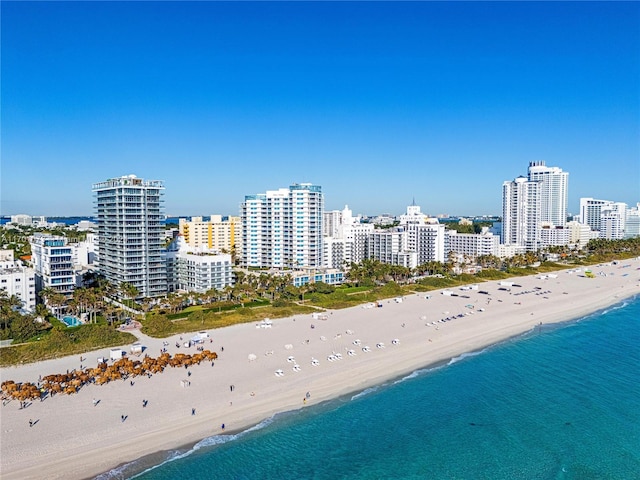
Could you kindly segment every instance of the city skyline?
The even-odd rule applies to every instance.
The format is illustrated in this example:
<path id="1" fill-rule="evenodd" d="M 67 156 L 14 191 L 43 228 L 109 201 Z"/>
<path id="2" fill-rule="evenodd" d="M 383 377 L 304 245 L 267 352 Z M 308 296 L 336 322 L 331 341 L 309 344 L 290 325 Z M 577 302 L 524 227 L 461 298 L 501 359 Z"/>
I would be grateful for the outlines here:
<path id="1" fill-rule="evenodd" d="M 501 212 L 501 185 L 524 174 L 530 161 L 544 161 L 569 173 L 568 212 L 578 214 L 580 197 L 593 197 L 635 204 L 640 190 L 640 104 L 638 96 L 640 69 L 640 6 L 636 3 L 523 3 L 357 2 L 353 3 L 93 2 L 2 2 L 2 164 L 0 214 L 90 215 L 93 208 L 91 184 L 127 174 L 164 181 L 166 214 L 184 216 L 212 214 L 237 215 L 244 196 L 278 185 L 309 182 L 323 187 L 326 210 L 338 210 L 348 204 L 356 214 L 401 213 L 414 197 L 428 214 L 491 215 Z"/>

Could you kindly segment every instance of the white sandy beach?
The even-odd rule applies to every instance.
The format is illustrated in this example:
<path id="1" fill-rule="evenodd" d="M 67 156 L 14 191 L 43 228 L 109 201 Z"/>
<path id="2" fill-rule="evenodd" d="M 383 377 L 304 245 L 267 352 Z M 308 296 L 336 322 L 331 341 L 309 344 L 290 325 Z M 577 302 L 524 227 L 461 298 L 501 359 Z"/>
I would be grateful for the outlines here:
<path id="1" fill-rule="evenodd" d="M 558 271 L 557 278 L 541 279 L 533 276 L 511 279 L 521 287 L 512 287 L 510 291 L 499 290 L 498 282 L 479 282 L 479 290 L 453 290 L 458 296 L 445 296 L 439 291 L 406 296 L 401 303 L 385 299 L 382 308 L 357 307 L 328 312 L 326 321 L 306 315 L 274 320 L 271 328 L 259 328 L 253 323 L 209 331 L 213 342 L 202 345 L 219 353 L 214 366 L 206 362 L 188 369 L 168 367 L 163 373 L 129 380 L 83 387 L 76 395 L 57 395 L 19 410 L 19 401 L 12 401 L 1 407 L 0 476 L 4 479 L 78 479 L 92 477 L 122 464 L 159 451 L 172 449 L 221 432 L 222 422 L 228 431 L 238 431 L 277 413 L 307 406 L 366 388 L 531 330 L 537 325 L 575 319 L 640 293 L 640 261 L 636 259 L 591 268 L 596 278 L 586 278 L 583 272 Z M 1 370 L 1 380 L 37 382 L 39 375 L 62 373 L 81 366 L 78 355 Z M 148 355 L 158 357 L 164 341 L 139 335 Z M 98 357 L 110 356 L 107 349 L 84 354 L 83 365 L 96 366 Z M 167 339 L 169 353 L 196 353 L 196 347 L 176 349 L 177 336 Z M 343 355 L 341 360 L 329 361 L 327 357 L 335 352 Z M 181 380 L 190 380 L 190 386 L 181 386 Z M 279 368 L 285 373 L 281 377 L 274 374 Z M 313 357 L 319 361 L 318 367 L 311 364 Z M 370 346 L 370 353 L 363 352 L 363 346 Z M 247 358 L 250 354 L 257 356 L 253 362 Z M 306 391 L 311 397 L 303 403 Z M 296 362 L 301 371 L 292 370 Z M 457 316 L 448 322 L 439 320 Z"/>

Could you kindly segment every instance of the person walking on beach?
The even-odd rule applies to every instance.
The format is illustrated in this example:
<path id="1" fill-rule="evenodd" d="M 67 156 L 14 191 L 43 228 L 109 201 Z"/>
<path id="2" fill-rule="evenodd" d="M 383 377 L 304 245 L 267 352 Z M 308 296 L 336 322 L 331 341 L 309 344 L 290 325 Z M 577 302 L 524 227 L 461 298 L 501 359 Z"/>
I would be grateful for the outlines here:
<path id="1" fill-rule="evenodd" d="M 97 402 L 96 398 L 93 398 L 93 404 L 94 408 L 96 406 L 98 402 Z"/>
<path id="2" fill-rule="evenodd" d="M 226 430 L 225 429 L 225 425 L 223 422 L 221 426 L 222 431 Z"/>
<path id="3" fill-rule="evenodd" d="M 191 413 L 192 416 L 194 416 L 196 411 L 196 409 L 194 408 L 192 408 Z"/>
<path id="4" fill-rule="evenodd" d="M 33 422 L 31 418 L 29 421 L 29 427 L 31 428 L 33 426 Z"/>

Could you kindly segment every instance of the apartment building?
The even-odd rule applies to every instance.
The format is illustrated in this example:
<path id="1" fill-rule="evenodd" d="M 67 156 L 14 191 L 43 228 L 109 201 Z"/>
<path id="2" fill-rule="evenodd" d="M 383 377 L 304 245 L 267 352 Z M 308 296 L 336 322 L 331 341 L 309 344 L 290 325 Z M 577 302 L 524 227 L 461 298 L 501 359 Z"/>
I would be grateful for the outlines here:
<path id="1" fill-rule="evenodd" d="M 69 245 L 66 237 L 40 233 L 36 233 L 31 237 L 30 242 L 32 253 L 32 262 L 35 273 L 36 294 L 45 288 L 49 288 L 59 293 L 70 296 L 75 288 L 75 278 L 73 258 L 73 247 Z"/>
<path id="2" fill-rule="evenodd" d="M 502 206 L 503 214 L 501 240 L 501 244 L 524 247 L 528 251 L 537 251 L 539 243 L 540 215 L 541 182 L 531 181 L 521 176 L 512 181 L 504 181 L 502 189 Z"/>
<path id="3" fill-rule="evenodd" d="M 210 250 L 230 253 L 234 251 L 239 253 L 242 249 L 241 242 L 241 221 L 240 217 L 234 216 L 224 217 L 221 215 L 211 215 L 208 221 L 203 220 L 203 217 L 193 217 L 189 220 L 182 218 L 179 219 L 179 234 L 183 236 L 184 241 L 192 248 L 197 248 L 204 246 Z"/>
<path id="4" fill-rule="evenodd" d="M 324 201 L 321 187 L 308 183 L 301 183 L 260 194 L 246 196 L 241 206 L 242 239 L 241 256 L 241 264 L 246 267 L 269 268 L 279 268 L 283 269 L 309 267 L 322 267 L 323 247 L 322 225 L 323 221 Z"/>
<path id="5" fill-rule="evenodd" d="M 174 242 L 169 246 L 167 254 L 168 291 L 179 291 L 204 293 L 210 290 L 224 290 L 225 287 L 233 285 L 232 259 L 230 254 L 209 249 L 205 246 L 194 248 L 187 244 L 183 236 L 178 236 Z"/>
<path id="6" fill-rule="evenodd" d="M 97 226 L 97 253 L 98 269 L 108 281 L 118 287 L 123 281 L 136 287 L 140 297 L 151 297 L 164 295 L 167 291 L 166 262 L 166 252 L 164 246 L 163 182 L 155 180 L 144 180 L 133 175 L 109 179 L 93 185 L 95 201 L 95 215 Z"/>

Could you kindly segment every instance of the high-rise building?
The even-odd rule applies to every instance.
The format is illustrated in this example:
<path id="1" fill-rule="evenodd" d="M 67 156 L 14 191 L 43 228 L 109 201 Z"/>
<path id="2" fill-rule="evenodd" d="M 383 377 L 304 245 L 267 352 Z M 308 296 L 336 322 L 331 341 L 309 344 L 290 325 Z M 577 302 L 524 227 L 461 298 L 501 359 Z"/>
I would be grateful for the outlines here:
<path id="1" fill-rule="evenodd" d="M 248 267 L 297 268 L 306 267 L 322 267 L 323 245 L 322 229 L 324 202 L 321 186 L 303 183 L 260 194 L 246 196 L 241 206 L 242 238 L 242 254 L 241 263 Z"/>
<path id="2" fill-rule="evenodd" d="M 586 197 L 580 199 L 580 223 L 587 225 L 594 231 L 599 232 L 599 237 L 605 239 L 620 239 L 625 237 L 627 228 L 626 223 L 628 215 L 628 207 L 626 203 L 607 200 L 602 200 Z M 633 229 L 633 219 L 631 228 Z"/>
<path id="3" fill-rule="evenodd" d="M 626 215 L 627 217 L 627 207 L 626 203 L 620 202 L 610 202 L 612 203 L 602 208 L 600 226 L 600 238 L 612 240 L 618 240 L 624 238 Z"/>
<path id="4" fill-rule="evenodd" d="M 164 236 L 162 198 L 164 187 L 162 181 L 141 179 L 133 175 L 105 180 L 93 185 L 95 200 L 95 215 L 97 226 L 97 246 L 98 270 L 116 287 L 125 282 L 136 287 L 140 297 L 151 297 L 164 295 L 167 291 L 166 262 L 166 252 L 164 246 Z"/>
<path id="5" fill-rule="evenodd" d="M 539 202 L 540 210 L 540 222 L 546 223 L 556 226 L 565 226 L 567 218 L 568 186 L 568 172 L 563 172 L 561 168 L 557 167 L 547 167 L 544 161 L 529 162 L 528 175 L 528 181 L 532 181 L 540 182 L 540 198 Z"/>
<path id="6" fill-rule="evenodd" d="M 586 224 L 593 230 L 600 231 L 601 225 L 601 214 L 602 210 L 612 204 L 613 202 L 606 200 L 601 200 L 588 197 L 580 198 L 580 223 Z"/>
<path id="7" fill-rule="evenodd" d="M 529 251 L 536 251 L 539 243 L 540 215 L 540 197 L 541 181 L 530 181 L 526 178 L 521 176 L 512 181 L 507 181 L 503 183 L 502 205 L 503 209 L 503 216 L 501 238 L 501 244 L 519 246 Z"/>

